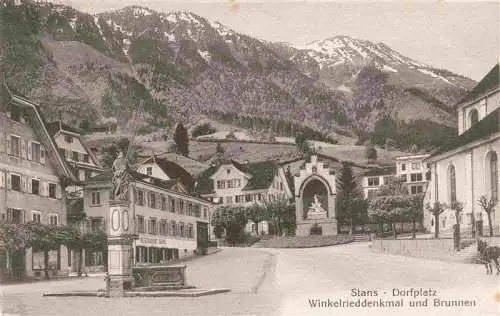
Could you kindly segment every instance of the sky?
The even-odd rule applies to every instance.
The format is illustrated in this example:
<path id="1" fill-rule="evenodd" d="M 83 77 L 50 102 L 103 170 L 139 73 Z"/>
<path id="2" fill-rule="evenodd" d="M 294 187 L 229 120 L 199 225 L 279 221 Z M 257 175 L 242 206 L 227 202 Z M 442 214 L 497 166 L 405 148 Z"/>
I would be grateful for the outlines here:
<path id="1" fill-rule="evenodd" d="M 213 21 L 218 21 L 236 31 L 264 40 L 286 42 L 298 45 L 339 35 L 343 35 L 375 42 L 382 42 L 406 56 L 438 68 L 443 68 L 479 81 L 499 60 L 500 9 L 498 1 L 482 2 L 471 1 L 447 2 L 442 0 L 430 1 L 373 1 L 287 0 L 111 0 L 58 0 L 52 1 L 70 5 L 82 11 L 93 13 L 119 9 L 131 5 L 141 5 L 161 12 L 178 11 L 190 11 Z M 231 7 L 236 3 L 240 6 L 236 11 Z"/>

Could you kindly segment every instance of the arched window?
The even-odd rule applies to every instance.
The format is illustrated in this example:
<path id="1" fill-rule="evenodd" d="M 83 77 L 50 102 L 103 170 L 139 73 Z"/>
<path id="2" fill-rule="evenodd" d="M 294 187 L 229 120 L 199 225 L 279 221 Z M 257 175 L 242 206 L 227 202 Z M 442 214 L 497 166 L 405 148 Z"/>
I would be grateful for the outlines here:
<path id="1" fill-rule="evenodd" d="M 454 202 L 457 200 L 456 195 L 456 177 L 455 166 L 453 165 L 452 164 L 449 168 L 449 190 L 450 202 Z"/>
<path id="2" fill-rule="evenodd" d="M 477 109 L 472 109 L 470 112 L 469 116 L 470 126 L 471 127 L 476 123 L 478 122 L 478 113 Z"/>
<path id="3" fill-rule="evenodd" d="M 498 200 L 498 158 L 496 152 L 492 152 L 489 158 L 489 164 L 490 186 L 490 190 L 491 196 L 494 200 Z"/>

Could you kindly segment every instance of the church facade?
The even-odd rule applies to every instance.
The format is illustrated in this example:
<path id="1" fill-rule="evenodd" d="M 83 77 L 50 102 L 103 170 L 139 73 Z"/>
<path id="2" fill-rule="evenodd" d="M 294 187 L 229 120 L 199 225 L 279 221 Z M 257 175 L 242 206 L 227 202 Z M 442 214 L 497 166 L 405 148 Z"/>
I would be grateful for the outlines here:
<path id="1" fill-rule="evenodd" d="M 435 222 L 431 212 L 424 211 L 424 224 L 429 231 L 435 231 L 435 225 L 439 225 L 440 232 L 450 230 L 456 222 L 454 212 L 449 206 L 454 202 L 463 203 L 464 209 L 459 219 L 459 224 L 465 228 L 475 225 L 478 230 L 488 227 L 488 220 L 487 215 L 477 201 L 482 197 L 498 201 L 499 186 L 498 169 L 498 156 L 500 152 L 500 134 L 499 130 L 500 100 L 499 68 L 498 63 L 463 100 L 457 104 L 458 122 L 458 138 L 452 143 L 434 153 L 425 160 L 430 171 L 430 179 L 425 198 L 425 205 L 432 205 L 436 202 L 444 203 L 446 210 L 439 216 L 439 222 Z M 491 218 L 493 226 L 500 225 L 499 204 L 497 203 Z"/>

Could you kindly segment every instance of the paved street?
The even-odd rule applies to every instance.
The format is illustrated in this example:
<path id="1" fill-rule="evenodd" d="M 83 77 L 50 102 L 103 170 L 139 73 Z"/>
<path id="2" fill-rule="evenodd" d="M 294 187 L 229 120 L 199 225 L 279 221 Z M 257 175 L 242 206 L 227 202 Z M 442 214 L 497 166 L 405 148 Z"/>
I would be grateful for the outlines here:
<path id="1" fill-rule="evenodd" d="M 2 288 L 1 304 L 4 315 L 166 315 L 371 315 L 423 315 L 497 315 L 500 304 L 496 304 L 494 299 L 499 286 L 499 278 L 485 275 L 484 266 L 458 264 L 371 253 L 365 243 L 312 249 L 261 249 L 249 248 L 243 249 L 227 248 L 216 254 L 188 262 L 188 282 L 202 288 L 231 287 L 231 293 L 195 298 L 135 298 L 123 299 L 42 297 L 41 293 L 76 290 L 92 290 L 103 287 L 102 277 L 67 281 L 58 281 L 6 286 Z M 412 288 L 435 289 L 439 298 L 443 300 L 462 299 L 476 300 L 478 307 L 466 309 L 462 306 L 462 311 L 448 307 L 432 308 L 433 297 L 429 302 L 429 307 L 411 308 L 351 308 L 347 309 L 328 307 L 311 309 L 309 301 L 314 299 L 335 300 L 349 297 L 353 288 L 378 290 L 378 296 L 371 299 L 391 299 L 393 288 Z"/>

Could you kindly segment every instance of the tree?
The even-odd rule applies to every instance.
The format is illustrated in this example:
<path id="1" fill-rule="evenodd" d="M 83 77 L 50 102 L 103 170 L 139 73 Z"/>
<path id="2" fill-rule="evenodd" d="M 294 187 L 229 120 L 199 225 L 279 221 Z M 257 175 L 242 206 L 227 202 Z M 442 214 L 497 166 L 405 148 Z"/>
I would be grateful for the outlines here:
<path id="1" fill-rule="evenodd" d="M 429 212 L 431 212 L 434 217 L 435 227 L 435 231 L 434 238 L 438 238 L 439 236 L 439 216 L 443 213 L 445 209 L 445 205 L 444 204 L 439 202 L 435 202 L 431 207 L 428 203 L 427 207 L 426 207 Z"/>
<path id="2" fill-rule="evenodd" d="M 216 153 L 219 154 L 224 154 L 225 152 L 225 150 L 220 142 L 217 142 L 216 149 Z"/>
<path id="3" fill-rule="evenodd" d="M 366 147 L 365 152 L 365 157 L 370 161 L 378 160 L 377 159 L 377 150 L 372 146 L 370 145 Z"/>
<path id="4" fill-rule="evenodd" d="M 353 234 L 354 226 L 359 223 L 362 224 L 367 216 L 367 205 L 361 193 L 357 188 L 357 184 L 354 177 L 351 166 L 347 163 L 344 162 L 340 171 L 340 175 L 337 179 L 337 197 L 336 201 L 337 217 L 338 222 L 342 225 L 348 225 L 350 234 Z"/>
<path id="5" fill-rule="evenodd" d="M 255 204 L 251 206 L 247 208 L 246 207 L 245 214 L 246 218 L 256 224 L 256 234 L 259 235 L 259 229 L 258 231 L 259 223 L 264 220 L 265 220 L 265 214 L 264 210 L 262 206 L 257 204 Z"/>
<path id="6" fill-rule="evenodd" d="M 311 152 L 306 135 L 303 133 L 299 133 L 295 138 L 295 143 L 297 147 L 298 152 L 307 154 Z"/>
<path id="7" fill-rule="evenodd" d="M 286 224 L 291 224 L 287 221 L 289 206 L 290 205 L 285 197 L 281 195 L 276 196 L 274 195 L 269 195 L 264 198 L 262 207 L 264 211 L 264 219 L 273 226 L 275 234 L 282 235 L 284 230 L 290 231 L 289 227 L 286 227 Z"/>
<path id="8" fill-rule="evenodd" d="M 488 223 L 490 232 L 490 236 L 494 235 L 493 234 L 493 231 L 492 214 L 495 210 L 495 208 L 498 202 L 494 197 L 487 198 L 485 195 L 481 195 L 477 202 L 478 202 L 479 206 L 486 212 L 488 219 Z"/>
<path id="9" fill-rule="evenodd" d="M 403 218 L 403 217 L 410 206 L 408 196 L 400 194 L 393 194 L 389 195 L 379 195 L 371 201 L 369 206 L 371 211 L 369 212 L 389 223 L 393 230 L 394 238 L 396 238 L 396 228 L 395 223 Z"/>
<path id="10" fill-rule="evenodd" d="M 422 194 L 418 194 L 416 195 L 412 195 L 409 200 L 409 207 L 407 211 L 406 216 L 409 220 L 411 220 L 413 228 L 413 238 L 416 238 L 416 222 L 421 222 L 423 218 L 423 205 L 424 195 Z"/>
<path id="11" fill-rule="evenodd" d="M 203 123 L 205 124 L 198 125 L 193 129 L 192 133 L 192 137 L 195 138 L 199 136 L 212 134 L 216 132 L 216 129 L 212 127 L 210 123 Z"/>
<path id="12" fill-rule="evenodd" d="M 44 260 L 44 271 L 46 279 L 51 279 L 48 272 L 49 268 L 49 251 L 53 250 L 57 250 L 61 246 L 62 242 L 61 238 L 63 234 L 60 234 L 60 229 L 58 226 L 50 225 L 45 225 L 35 222 L 30 222 L 25 225 L 28 237 L 27 239 L 26 248 L 33 248 L 33 252 L 39 251 L 43 252 Z"/>
<path id="13" fill-rule="evenodd" d="M 245 209 L 241 207 L 223 206 L 216 211 L 212 217 L 212 225 L 219 231 L 222 227 L 226 232 L 226 241 L 231 244 L 235 244 L 239 241 L 241 241 L 243 230 L 248 220 L 245 215 Z"/>
<path id="14" fill-rule="evenodd" d="M 456 201 L 455 201 L 451 203 L 450 208 L 455 211 L 454 212 L 456 223 L 454 234 L 455 238 L 455 246 L 457 250 L 459 250 L 460 242 L 460 216 L 463 211 L 464 207 L 463 203 Z"/>
<path id="15" fill-rule="evenodd" d="M 179 123 L 176 128 L 174 135 L 174 140 L 176 144 L 178 150 L 182 155 L 187 156 L 188 156 L 189 152 L 189 143 L 188 132 L 186 128 L 184 127 L 182 123 Z"/>

